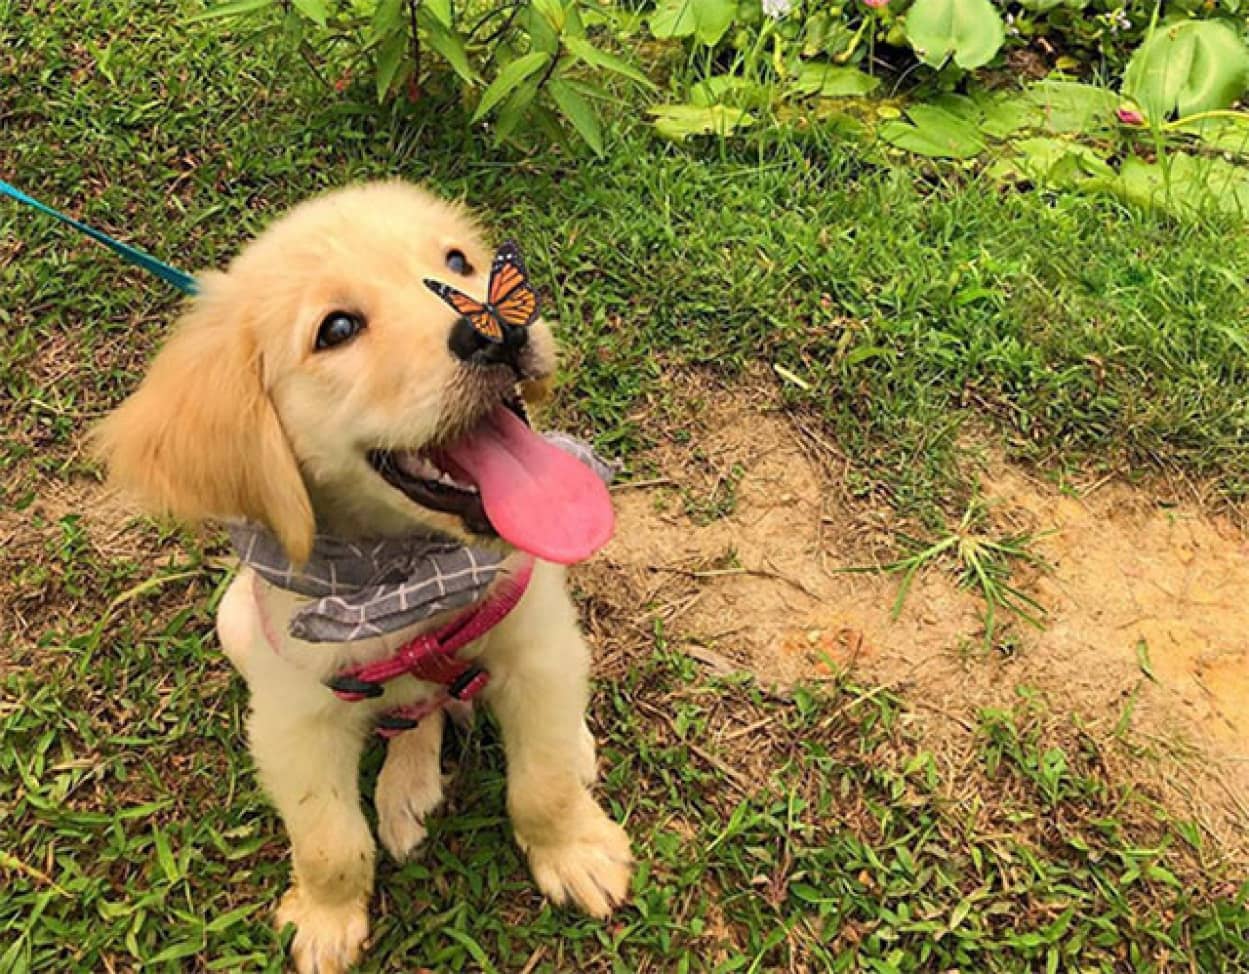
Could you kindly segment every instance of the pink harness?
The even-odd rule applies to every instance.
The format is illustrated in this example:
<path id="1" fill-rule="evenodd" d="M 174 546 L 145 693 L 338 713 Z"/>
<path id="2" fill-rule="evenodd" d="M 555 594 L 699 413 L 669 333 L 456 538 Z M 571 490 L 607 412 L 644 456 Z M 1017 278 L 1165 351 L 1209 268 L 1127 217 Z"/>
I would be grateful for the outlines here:
<path id="1" fill-rule="evenodd" d="M 419 702 L 387 711 L 379 720 L 376 730 L 381 737 L 389 738 L 417 726 L 421 720 L 453 701 L 469 701 L 489 683 L 489 672 L 456 656 L 460 649 L 483 636 L 509 614 L 527 590 L 534 566 L 533 558 L 526 557 L 514 574 L 500 579 L 486 599 L 464 611 L 436 630 L 418 635 L 385 659 L 348 668 L 327 681 L 327 685 L 340 700 L 353 702 L 382 696 L 386 682 L 405 675 L 443 686 L 434 696 Z M 276 653 L 278 645 L 259 599 L 259 591 L 254 591 L 266 637 Z"/>

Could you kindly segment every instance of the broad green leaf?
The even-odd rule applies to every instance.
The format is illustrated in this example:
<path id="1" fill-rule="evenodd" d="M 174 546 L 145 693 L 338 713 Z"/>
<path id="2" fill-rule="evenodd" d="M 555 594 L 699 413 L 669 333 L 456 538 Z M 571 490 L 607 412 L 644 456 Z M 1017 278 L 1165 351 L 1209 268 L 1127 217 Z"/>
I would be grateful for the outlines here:
<path id="1" fill-rule="evenodd" d="M 564 7 L 565 19 L 562 37 L 574 36 L 585 37 L 585 25 L 580 4 L 576 2 L 570 2 Z"/>
<path id="2" fill-rule="evenodd" d="M 942 158 L 969 158 L 977 155 L 986 148 L 975 124 L 935 105 L 918 104 L 907 109 L 907 115 L 913 124 L 897 121 L 889 121 L 882 124 L 878 130 L 881 138 L 895 146 L 920 155 Z"/>
<path id="3" fill-rule="evenodd" d="M 391 89 L 402 63 L 407 46 L 407 35 L 403 32 L 397 32 L 386 38 L 379 49 L 376 62 L 376 90 L 379 103 L 385 100 Z"/>
<path id="4" fill-rule="evenodd" d="M 1112 126 L 1120 99 L 1114 92 L 1096 86 L 1074 82 L 1042 81 L 1030 87 L 1024 94 L 1025 99 L 1040 108 L 1044 117 L 1044 127 L 1055 133 L 1089 133 Z"/>
<path id="5" fill-rule="evenodd" d="M 1011 143 L 1016 153 L 1012 158 L 998 160 L 986 171 L 991 178 L 1011 182 L 1024 182 L 1054 188 L 1074 188 L 1090 178 L 1112 178 L 1115 174 L 1109 164 L 1086 145 L 1052 137 L 1036 137 Z"/>
<path id="6" fill-rule="evenodd" d="M 537 95 L 539 78 L 534 77 L 523 82 L 505 99 L 498 111 L 495 121 L 495 137 L 497 143 L 510 137 L 527 115 Z"/>
<path id="7" fill-rule="evenodd" d="M 543 17 L 557 34 L 562 33 L 565 25 L 566 16 L 564 7 L 560 0 L 530 0 L 533 9 Z"/>
<path id="8" fill-rule="evenodd" d="M 434 19 L 432 15 L 428 18 L 422 18 L 422 25 L 425 29 L 425 38 L 429 46 L 443 57 L 452 68 L 456 75 L 469 84 L 474 85 L 481 83 L 481 78 L 472 67 L 462 40 L 458 35 Z"/>
<path id="9" fill-rule="evenodd" d="M 662 0 L 648 21 L 653 35 L 658 39 L 679 38 L 693 36 L 702 44 L 713 46 L 720 41 L 732 23 L 736 12 L 736 3 L 732 0 Z"/>
<path id="10" fill-rule="evenodd" d="M 802 95 L 817 95 L 823 97 L 863 96 L 872 92 L 880 85 L 880 79 L 849 66 L 836 65 L 826 61 L 811 60 L 803 62 L 797 79 L 792 86 L 792 92 Z"/>
<path id="11" fill-rule="evenodd" d="M 768 88 L 749 79 L 736 75 L 717 75 L 709 78 L 691 88 L 690 96 L 692 104 L 703 106 L 718 104 L 761 107 L 770 104 L 773 95 Z"/>
<path id="12" fill-rule="evenodd" d="M 525 10 L 522 18 L 524 29 L 528 33 L 530 42 L 530 51 L 540 51 L 548 53 L 553 57 L 557 56 L 560 52 L 561 42 L 559 35 L 547 19 L 534 6 L 528 6 Z"/>
<path id="13" fill-rule="evenodd" d="M 573 127 L 597 155 L 602 155 L 603 150 L 602 135 L 598 117 L 588 102 L 566 82 L 555 77 L 549 82 L 547 89 L 552 99 L 561 112 L 571 123 Z"/>
<path id="14" fill-rule="evenodd" d="M 1097 181 L 1095 185 L 1139 206 L 1152 209 L 1162 209 L 1181 217 L 1189 217 L 1206 212 L 1220 212 L 1244 218 L 1249 217 L 1249 171 L 1218 158 L 1196 157 L 1181 153 L 1172 153 L 1162 162 L 1146 162 L 1133 155 L 1125 160 L 1117 177 Z"/>
<path id="15" fill-rule="evenodd" d="M 650 88 L 656 87 L 643 73 L 622 58 L 595 47 L 582 37 L 570 35 L 564 38 L 564 44 L 568 51 L 586 64 L 606 70 L 628 78 Z"/>
<path id="16" fill-rule="evenodd" d="M 719 105 L 705 106 L 686 104 L 670 104 L 650 107 L 647 111 L 652 118 L 655 129 L 663 136 L 679 142 L 693 135 L 714 134 L 725 136 L 740 128 L 748 127 L 754 123 L 754 118 L 746 110 Z"/>
<path id="17" fill-rule="evenodd" d="M 230 0 L 230 2 L 217 4 L 186 19 L 188 23 L 220 18 L 236 16 L 256 11 L 276 4 L 278 0 Z"/>
<path id="18" fill-rule="evenodd" d="M 1249 49 L 1231 27 L 1218 20 L 1185 20 L 1158 28 L 1135 53 L 1130 62 L 1124 80 L 1124 92 L 1139 103 L 1150 120 L 1159 121 L 1176 113 L 1182 117 L 1205 111 L 1230 107 L 1249 87 Z"/>
<path id="19" fill-rule="evenodd" d="M 324 27 L 327 23 L 330 11 L 326 0 L 292 0 L 294 8 L 319 26 Z"/>
<path id="20" fill-rule="evenodd" d="M 1243 115 L 1237 118 L 1205 118 L 1179 125 L 1175 130 L 1198 138 L 1207 146 L 1239 156 L 1249 156 L 1249 115 Z"/>
<path id="21" fill-rule="evenodd" d="M 399 28 L 402 22 L 404 0 L 379 0 L 374 12 L 371 27 L 374 38 L 384 38 Z"/>
<path id="22" fill-rule="evenodd" d="M 966 123 L 979 130 L 983 119 L 982 111 L 974 99 L 965 95 L 948 92 L 943 92 L 927 100 L 925 104 L 939 108 L 961 121 Z"/>
<path id="23" fill-rule="evenodd" d="M 1005 37 L 1003 21 L 990 0 L 916 0 L 905 16 L 905 32 L 907 39 L 923 62 L 934 67 L 941 67 L 951 56 L 959 67 L 970 70 L 988 63 L 1002 46 Z"/>
<path id="24" fill-rule="evenodd" d="M 483 93 L 472 119 L 473 123 L 479 121 L 497 104 L 525 80 L 546 66 L 551 60 L 551 54 L 539 51 L 528 53 L 505 65 L 499 72 Z"/>
<path id="25" fill-rule="evenodd" d="M 982 115 L 980 126 L 982 132 L 994 138 L 1004 138 L 1022 129 L 1040 127 L 1043 119 L 1039 107 L 1020 92 L 1011 91 L 991 94 L 978 88 L 972 95 Z"/>
<path id="26" fill-rule="evenodd" d="M 427 11 L 436 20 L 445 27 L 453 28 L 453 14 L 451 0 L 422 0 L 418 8 L 419 12 Z"/>

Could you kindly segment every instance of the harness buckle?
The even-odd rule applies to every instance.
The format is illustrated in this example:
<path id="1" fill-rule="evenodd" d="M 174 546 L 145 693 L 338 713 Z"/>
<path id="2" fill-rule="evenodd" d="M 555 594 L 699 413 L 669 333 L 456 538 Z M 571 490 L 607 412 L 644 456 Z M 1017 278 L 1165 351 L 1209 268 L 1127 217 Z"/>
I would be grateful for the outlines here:
<path id="1" fill-rule="evenodd" d="M 461 701 L 468 701 L 484 688 L 489 681 L 489 674 L 478 666 L 468 666 L 448 687 L 447 692 L 449 697 Z"/>
<path id="2" fill-rule="evenodd" d="M 384 687 L 378 683 L 361 679 L 349 674 L 340 674 L 328 680 L 326 684 L 340 699 L 350 702 L 380 697 L 384 692 Z"/>

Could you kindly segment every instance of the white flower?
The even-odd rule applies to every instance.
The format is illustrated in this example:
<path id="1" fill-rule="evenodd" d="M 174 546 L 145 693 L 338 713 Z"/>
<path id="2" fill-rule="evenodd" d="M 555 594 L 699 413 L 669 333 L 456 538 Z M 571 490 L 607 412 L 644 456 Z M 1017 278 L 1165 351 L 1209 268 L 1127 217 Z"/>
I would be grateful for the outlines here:
<path id="1" fill-rule="evenodd" d="M 762 9 L 764 14 L 774 19 L 780 19 L 788 15 L 792 9 L 792 0 L 762 0 Z"/>

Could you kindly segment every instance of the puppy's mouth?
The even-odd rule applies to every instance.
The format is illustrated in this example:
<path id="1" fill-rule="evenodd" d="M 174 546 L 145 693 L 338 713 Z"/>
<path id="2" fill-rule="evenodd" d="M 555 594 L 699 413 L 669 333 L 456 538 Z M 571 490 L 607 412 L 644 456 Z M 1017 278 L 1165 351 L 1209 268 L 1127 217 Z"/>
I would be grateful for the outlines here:
<path id="1" fill-rule="evenodd" d="M 520 397 L 512 394 L 483 416 L 468 432 L 449 442 L 416 450 L 371 450 L 367 455 L 370 465 L 389 485 L 420 506 L 457 517 L 469 533 L 502 538 L 516 547 L 550 561 L 568 564 L 586 559 L 610 538 L 614 525 L 610 497 L 602 481 L 591 469 L 532 430 Z"/>
<path id="2" fill-rule="evenodd" d="M 416 504 L 431 510 L 450 514 L 459 518 L 468 531 L 482 536 L 496 536 L 497 532 L 486 514 L 478 486 L 466 472 L 452 461 L 442 449 L 396 451 L 386 450 L 371 450 L 367 455 L 370 465 L 391 486 L 399 490 Z M 529 427 L 530 422 L 522 401 L 518 395 L 504 400 L 500 408 L 505 408 Z"/>

